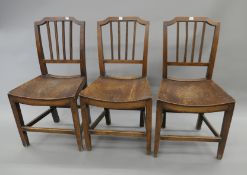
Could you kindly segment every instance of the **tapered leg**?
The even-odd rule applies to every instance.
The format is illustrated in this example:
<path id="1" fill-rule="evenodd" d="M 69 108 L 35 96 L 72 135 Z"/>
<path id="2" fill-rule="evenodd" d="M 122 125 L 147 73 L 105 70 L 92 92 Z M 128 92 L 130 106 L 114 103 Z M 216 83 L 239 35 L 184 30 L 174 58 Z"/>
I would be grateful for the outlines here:
<path id="1" fill-rule="evenodd" d="M 83 121 L 83 130 L 85 141 L 86 146 L 87 150 L 91 150 L 92 149 L 91 142 L 91 137 L 89 131 L 89 122 L 88 111 L 85 104 L 83 104 L 82 99 L 80 103 L 81 105 L 81 113 Z"/>
<path id="2" fill-rule="evenodd" d="M 235 104 L 230 104 L 228 109 L 229 110 L 225 111 L 222 125 L 221 132 L 220 137 L 221 135 L 222 140 L 219 142 L 218 147 L 217 155 L 217 159 L 222 159 L 224 152 L 225 147 L 228 135 L 233 114 Z"/>
<path id="3" fill-rule="evenodd" d="M 156 113 L 156 120 L 155 135 L 154 150 L 154 157 L 157 157 L 158 152 L 159 148 L 160 138 L 161 122 L 162 116 L 162 111 L 161 106 L 159 102 L 157 102 Z"/>
<path id="4" fill-rule="evenodd" d="M 20 107 L 19 103 L 15 102 L 13 98 L 11 97 L 9 97 L 9 99 L 11 106 L 14 116 L 18 131 L 19 131 L 19 134 L 21 138 L 24 148 L 25 147 L 29 145 L 30 145 L 29 140 L 27 134 L 27 132 L 22 129 L 22 126 L 24 126 L 24 122 Z"/>
<path id="5" fill-rule="evenodd" d="M 60 120 L 56 107 L 51 107 L 53 106 L 49 107 L 52 109 L 51 115 L 52 113 L 53 121 L 56 123 L 58 123 Z"/>
<path id="6" fill-rule="evenodd" d="M 144 125 L 145 111 L 145 109 L 142 109 L 140 112 L 140 127 L 143 127 Z"/>
<path id="7" fill-rule="evenodd" d="M 109 125 L 111 124 L 111 120 L 110 113 L 109 109 L 105 109 L 107 108 L 104 109 L 105 113 L 106 124 Z"/>
<path id="8" fill-rule="evenodd" d="M 82 134 L 80 124 L 79 118 L 78 109 L 77 105 L 76 100 L 72 100 L 71 105 L 71 109 L 73 121 L 75 130 L 75 135 L 77 140 L 78 150 L 81 151 L 83 147 L 82 138 Z"/>
<path id="9" fill-rule="evenodd" d="M 146 117 L 145 121 L 146 131 L 146 154 L 148 154 L 148 156 L 151 152 L 151 138 L 152 122 L 152 100 L 149 100 L 146 105 Z"/>
<path id="10" fill-rule="evenodd" d="M 162 128 L 166 128 L 166 112 L 164 110 L 162 113 L 163 117 L 162 124 Z"/>
<path id="11" fill-rule="evenodd" d="M 199 113 L 198 116 L 196 127 L 197 130 L 200 130 L 202 125 L 203 120 L 203 116 L 204 114 L 203 113 Z"/>

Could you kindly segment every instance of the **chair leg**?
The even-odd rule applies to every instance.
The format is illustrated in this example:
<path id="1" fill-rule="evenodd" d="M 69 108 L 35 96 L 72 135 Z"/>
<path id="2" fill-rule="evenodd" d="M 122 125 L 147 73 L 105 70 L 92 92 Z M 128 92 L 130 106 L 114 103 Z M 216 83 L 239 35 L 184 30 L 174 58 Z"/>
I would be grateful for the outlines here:
<path id="1" fill-rule="evenodd" d="M 85 141 L 86 146 L 87 150 L 91 150 L 92 149 L 91 142 L 91 136 L 89 132 L 89 119 L 88 114 L 89 116 L 88 111 L 86 106 L 82 101 L 80 102 L 81 106 L 81 112 L 83 123 L 83 130 Z"/>
<path id="2" fill-rule="evenodd" d="M 58 123 L 60 120 L 56 107 L 52 107 L 52 106 L 49 108 L 53 109 L 51 113 L 52 115 L 53 121 L 56 123 Z"/>
<path id="3" fill-rule="evenodd" d="M 149 100 L 146 104 L 146 116 L 145 120 L 146 132 L 146 153 L 148 156 L 151 152 L 151 138 L 152 122 L 152 100 Z"/>
<path id="4" fill-rule="evenodd" d="M 162 123 L 161 124 L 162 116 L 162 110 L 159 102 L 157 102 L 156 113 L 156 120 L 155 135 L 154 150 L 154 157 L 157 157 L 158 151 L 159 150 L 160 136 L 161 127 Z"/>
<path id="5" fill-rule="evenodd" d="M 224 152 L 225 147 L 228 135 L 233 114 L 235 104 L 230 104 L 228 108 L 229 109 L 225 111 L 222 125 L 221 132 L 220 137 L 221 135 L 222 140 L 219 142 L 218 147 L 217 155 L 217 159 L 222 159 Z"/>
<path id="6" fill-rule="evenodd" d="M 86 109 L 88 114 L 88 119 L 90 125 L 92 121 L 91 118 L 89 105 L 86 105 Z"/>
<path id="7" fill-rule="evenodd" d="M 19 103 L 15 102 L 10 96 L 9 99 L 11 106 L 14 116 L 15 120 L 19 133 L 20 136 L 24 147 L 26 147 L 30 145 L 28 137 L 27 132 L 22 129 L 22 126 L 24 126 L 24 122 L 20 107 Z"/>
<path id="8" fill-rule="evenodd" d="M 162 124 L 162 128 L 166 128 L 166 112 L 164 110 L 162 113 L 163 117 Z"/>
<path id="9" fill-rule="evenodd" d="M 78 150 L 81 151 L 83 147 L 82 138 L 82 134 L 81 130 L 79 117 L 77 104 L 76 100 L 72 100 L 71 105 L 71 109 L 74 126 L 76 139 L 77 140 Z"/>
<path id="10" fill-rule="evenodd" d="M 199 113 L 198 116 L 196 127 L 197 130 L 200 130 L 202 125 L 203 119 L 203 117 L 204 113 Z"/>
<path id="11" fill-rule="evenodd" d="M 110 113 L 109 109 L 104 108 L 105 114 L 106 124 L 109 125 L 111 124 L 111 120 Z"/>
<path id="12" fill-rule="evenodd" d="M 145 111 L 145 109 L 142 109 L 140 112 L 140 127 L 144 127 Z"/>

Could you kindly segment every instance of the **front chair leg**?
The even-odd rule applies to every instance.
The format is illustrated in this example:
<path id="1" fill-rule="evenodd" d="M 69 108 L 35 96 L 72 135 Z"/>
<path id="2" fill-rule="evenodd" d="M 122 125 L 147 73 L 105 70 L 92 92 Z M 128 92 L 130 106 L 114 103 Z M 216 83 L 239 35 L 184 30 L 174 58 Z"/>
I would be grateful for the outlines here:
<path id="1" fill-rule="evenodd" d="M 140 127 L 144 127 L 145 111 L 145 109 L 141 109 L 143 110 L 140 110 Z"/>
<path id="2" fill-rule="evenodd" d="M 89 116 L 87 108 L 85 104 L 83 104 L 82 99 L 80 103 L 81 105 L 81 112 L 83 123 L 83 130 L 85 141 L 86 146 L 87 150 L 91 150 L 92 149 L 91 142 L 91 136 L 89 130 L 89 119 L 88 114 Z"/>
<path id="3" fill-rule="evenodd" d="M 105 114 L 106 124 L 109 125 L 111 124 L 111 118 L 109 109 L 104 108 Z"/>
<path id="4" fill-rule="evenodd" d="M 233 114 L 235 104 L 233 103 L 234 104 L 230 104 L 227 110 L 225 111 L 222 125 L 221 133 L 220 135 L 222 139 L 221 140 L 218 145 L 217 158 L 218 160 L 222 159 L 224 152 L 225 147 L 228 135 Z"/>
<path id="5" fill-rule="evenodd" d="M 12 98 L 12 97 L 9 96 L 9 99 L 11 106 L 14 116 L 18 131 L 22 141 L 24 147 L 26 147 L 30 145 L 28 137 L 27 132 L 22 129 L 22 126 L 24 126 L 24 122 L 20 107 L 19 103 L 15 102 Z"/>
<path id="6" fill-rule="evenodd" d="M 146 132 L 146 153 L 148 156 L 151 152 L 151 138 L 152 122 L 152 100 L 149 100 L 146 104 L 146 116 L 145 120 Z"/>
<path id="7" fill-rule="evenodd" d="M 60 120 L 57 110 L 57 108 L 52 106 L 50 107 L 53 120 L 55 123 L 58 123 Z"/>
<path id="8" fill-rule="evenodd" d="M 203 113 L 199 113 L 198 116 L 196 127 L 197 130 L 200 130 L 202 125 L 203 119 L 204 114 Z"/>
<path id="9" fill-rule="evenodd" d="M 162 122 L 161 119 L 162 121 L 162 110 L 161 106 L 159 102 L 157 102 L 156 113 L 156 119 L 155 134 L 154 150 L 154 157 L 157 157 L 158 152 L 159 148 L 160 140 L 160 134 Z"/>
<path id="10" fill-rule="evenodd" d="M 76 100 L 73 99 L 71 102 L 71 109 L 73 121 L 75 131 L 76 141 L 77 139 L 78 150 L 81 151 L 83 147 L 82 138 L 82 134 L 81 130 L 79 117 L 77 104 Z"/>

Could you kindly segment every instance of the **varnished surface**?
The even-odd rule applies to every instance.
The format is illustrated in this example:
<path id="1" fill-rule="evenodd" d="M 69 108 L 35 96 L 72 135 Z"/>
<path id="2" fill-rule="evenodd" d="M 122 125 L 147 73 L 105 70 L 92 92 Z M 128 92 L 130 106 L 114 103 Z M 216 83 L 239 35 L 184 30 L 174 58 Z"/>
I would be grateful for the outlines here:
<path id="1" fill-rule="evenodd" d="M 161 81 L 160 90 L 159 89 L 158 99 L 164 102 L 174 104 L 186 106 L 211 106 L 224 104 L 233 103 L 234 99 L 230 96 L 227 93 L 211 80 L 189 81 L 181 81 L 166 79 L 165 79 Z"/>
<path id="2" fill-rule="evenodd" d="M 150 87 L 147 79 L 145 78 L 133 79 L 121 79 L 106 77 L 100 77 L 96 80 L 80 93 L 80 96 L 87 98 L 90 98 L 95 100 L 111 102 L 127 102 L 138 101 L 152 98 L 151 93 Z"/>
<path id="3" fill-rule="evenodd" d="M 49 75 L 42 75 L 35 78 L 12 90 L 9 94 L 14 96 L 32 99 L 52 100 L 53 99 L 62 99 L 66 98 L 75 97 L 79 90 L 80 90 L 80 86 L 84 83 L 85 83 L 85 78 L 80 76 L 71 78 L 72 77 L 58 76 L 54 76 L 47 74 Z"/>

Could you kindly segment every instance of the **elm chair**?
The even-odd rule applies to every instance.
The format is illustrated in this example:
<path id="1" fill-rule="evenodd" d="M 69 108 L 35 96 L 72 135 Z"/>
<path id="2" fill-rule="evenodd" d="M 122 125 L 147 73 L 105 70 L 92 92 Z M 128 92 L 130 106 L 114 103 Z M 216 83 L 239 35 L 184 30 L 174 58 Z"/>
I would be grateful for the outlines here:
<path id="1" fill-rule="evenodd" d="M 154 156 L 157 157 L 160 139 L 170 141 L 189 141 L 212 142 L 217 142 L 218 146 L 217 159 L 222 159 L 232 117 L 235 103 L 234 99 L 230 96 L 212 80 L 213 70 L 215 61 L 218 42 L 220 27 L 220 23 L 212 20 L 206 17 L 177 17 L 172 20 L 164 22 L 163 35 L 163 79 L 161 82 L 157 102 L 156 122 L 155 135 Z M 203 122 L 206 124 L 214 136 L 204 136 L 180 135 L 160 135 L 161 128 L 166 128 L 166 114 L 169 113 L 194 113 L 198 114 L 196 129 L 200 130 Z M 207 70 L 206 77 L 202 79 L 174 79 L 168 76 L 168 66 L 194 66 L 205 67 Z M 220 112 L 224 112 L 224 115 L 220 134 L 218 133 L 205 116 L 205 113 Z M 168 56 L 168 28 L 175 25 L 176 29 L 176 42 L 175 46 L 176 54 L 174 54 L 173 62 Z M 211 27 L 213 35 L 211 49 L 209 47 L 209 57 L 208 61 L 205 61 L 205 57 L 203 53 L 205 34 L 206 28 L 208 31 Z M 193 27 L 192 44 L 190 57 L 188 59 L 188 55 L 189 25 Z M 179 41 L 181 32 L 185 32 L 185 41 Z M 198 45 L 200 47 L 196 47 L 196 38 L 199 32 L 201 36 Z M 195 59 L 195 48 L 198 48 L 198 57 Z M 198 25 L 202 26 L 200 31 L 197 32 Z M 179 43 L 184 43 L 184 47 L 181 48 Z M 182 48 L 182 56 L 178 56 Z M 181 30 L 184 24 L 184 30 Z"/>
<path id="2" fill-rule="evenodd" d="M 38 55 L 41 72 L 41 75 L 25 83 L 9 92 L 9 100 L 12 108 L 16 123 L 22 142 L 25 147 L 29 145 L 29 141 L 27 132 L 44 132 L 48 133 L 71 134 L 76 136 L 77 143 L 79 151 L 81 151 L 83 147 L 82 138 L 82 131 L 79 120 L 77 100 L 80 91 L 87 86 L 87 81 L 85 57 L 85 21 L 79 21 L 72 17 L 47 17 L 34 23 L 35 34 L 37 51 Z M 57 110 L 57 108 L 71 108 L 74 129 L 58 128 L 34 127 L 32 126 L 49 114 L 51 114 L 55 123 L 60 121 Z M 48 63 L 53 64 L 76 64 L 80 65 L 80 71 L 79 75 L 69 76 L 65 76 L 48 74 L 47 65 Z M 31 121 L 25 124 L 23 118 L 21 111 L 20 104 L 24 104 L 34 106 L 49 106 L 49 109 Z M 78 42 L 79 48 L 77 49 L 79 53 L 77 54 L 79 58 L 74 58 L 73 53 L 73 44 L 77 44 L 73 40 L 73 32 L 77 27 L 79 32 Z M 46 52 L 42 47 L 48 45 Z M 57 50 L 55 55 L 52 50 Z M 68 38 L 68 42 L 64 39 Z M 60 40 L 63 44 L 60 45 Z M 66 36 L 67 32 L 69 37 Z M 48 35 L 45 35 L 46 31 Z M 52 43 L 53 40 L 56 43 Z M 67 50 L 69 54 L 66 53 Z"/>
<path id="3" fill-rule="evenodd" d="M 151 119 L 152 99 L 151 92 L 147 78 L 147 64 L 148 44 L 149 22 L 136 17 L 108 17 L 108 18 L 97 23 L 98 43 L 98 53 L 99 61 L 100 77 L 96 80 L 80 93 L 80 101 L 83 118 L 83 131 L 87 150 L 91 150 L 91 134 L 102 135 L 120 136 L 139 137 L 146 137 L 146 150 L 147 154 L 150 154 L 151 148 Z M 140 110 L 140 126 L 145 125 L 146 132 L 139 131 L 113 130 L 97 129 L 96 127 L 101 120 L 105 117 L 106 119 L 106 124 L 111 125 L 110 110 L 108 109 L 125 110 Z M 122 64 L 140 64 L 142 67 L 142 76 L 132 77 L 121 76 L 119 77 L 106 75 L 105 64 L 115 64 L 113 63 Z M 135 50 L 137 30 L 137 25 L 143 29 L 144 29 L 143 52 L 142 58 L 135 57 Z M 90 105 L 104 108 L 104 110 L 94 122 L 89 126 L 87 105 Z M 103 27 L 108 27 L 106 31 L 109 38 L 109 47 L 111 51 L 110 58 L 105 58 L 103 50 Z M 114 30 L 117 34 L 117 53 L 114 57 Z M 121 37 L 124 32 L 125 50 L 123 55 L 123 49 L 121 52 Z M 133 30 L 133 34 L 129 35 L 129 25 Z M 131 52 L 128 53 L 128 48 L 129 44 L 132 48 Z M 131 45 L 128 41 L 130 35 L 132 40 Z"/>

